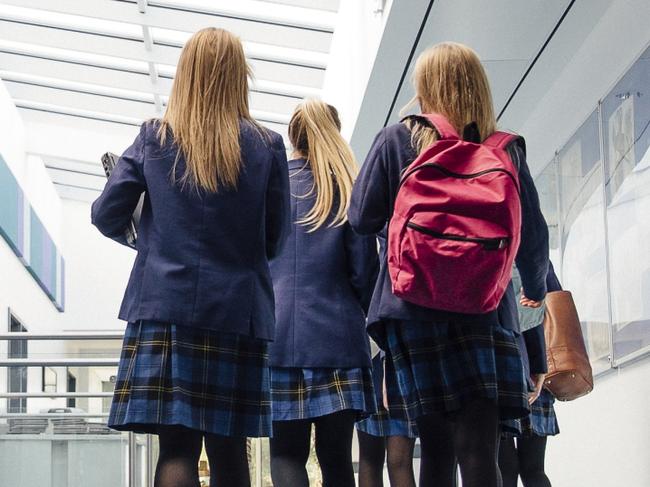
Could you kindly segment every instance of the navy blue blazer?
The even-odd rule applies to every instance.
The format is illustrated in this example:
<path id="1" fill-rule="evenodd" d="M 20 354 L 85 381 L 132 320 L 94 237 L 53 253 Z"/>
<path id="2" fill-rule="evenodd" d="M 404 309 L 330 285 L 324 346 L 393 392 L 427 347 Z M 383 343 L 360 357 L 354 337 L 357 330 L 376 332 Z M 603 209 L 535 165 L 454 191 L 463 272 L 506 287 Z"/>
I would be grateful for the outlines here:
<path id="1" fill-rule="evenodd" d="M 525 345 L 522 350 L 526 352 L 529 364 L 530 373 L 534 374 L 547 373 L 548 367 L 546 353 L 546 347 L 543 323 L 535 327 L 523 332 L 523 337 Z M 561 291 L 562 287 L 554 271 L 553 264 L 549 261 L 549 267 L 546 282 L 548 292 Z"/>
<path id="2" fill-rule="evenodd" d="M 368 314 L 368 326 L 389 319 L 425 321 L 453 320 L 459 322 L 498 324 L 510 330 L 518 330 L 518 320 L 509 313 L 503 313 L 504 319 L 500 321 L 498 312 L 476 315 L 445 312 L 417 306 L 400 299 L 393 294 L 387 267 L 387 258 L 385 248 L 386 226 L 392 214 L 394 202 L 403 170 L 413 162 L 417 155 L 411 144 L 411 133 L 404 124 L 400 123 L 383 128 L 375 139 L 353 190 L 349 218 L 354 229 L 363 234 L 379 234 L 381 267 Z M 522 212 L 522 228 L 521 243 L 516 262 L 521 274 L 526 295 L 532 299 L 540 300 L 544 298 L 546 291 L 545 281 L 548 262 L 548 230 L 540 208 L 538 195 L 525 159 L 525 147 L 519 144 L 512 144 L 509 153 L 520 169 L 520 177 Z M 511 285 L 506 292 L 506 298 L 514 302 L 514 293 Z M 382 336 L 375 336 L 380 341 Z"/>
<path id="3" fill-rule="evenodd" d="M 276 337 L 269 350 L 271 366 L 284 367 L 366 367 L 371 365 L 368 338 L 365 329 L 366 313 L 378 271 L 377 243 L 375 238 L 356 234 L 348 223 L 335 227 L 323 226 L 310 233 L 310 227 L 297 224 L 313 206 L 316 194 L 310 194 L 313 186 L 313 174 L 306 160 L 298 159 L 289 162 L 291 194 L 291 218 L 294 223 L 287 244 L 279 255 L 270 262 L 276 301 Z"/>
<path id="4" fill-rule="evenodd" d="M 217 193 L 198 191 L 171 181 L 172 169 L 178 153 L 170 137 L 162 147 L 156 134 L 158 123 L 153 121 L 144 123 L 133 144 L 120 158 L 102 193 L 92 206 L 92 223 L 106 236 L 121 242 L 121 236 L 142 193 L 146 192 L 137 241 L 137 255 L 118 317 L 129 322 L 150 320 L 228 332 L 269 340 L 274 337 L 274 299 L 268 260 L 279 252 L 286 239 L 290 227 L 289 188 L 285 149 L 281 136 L 270 131 L 265 136 L 248 122 L 242 122 L 240 140 L 243 165 L 237 190 L 223 190 Z M 185 159 L 180 155 L 177 166 L 179 178 L 185 171 Z"/>

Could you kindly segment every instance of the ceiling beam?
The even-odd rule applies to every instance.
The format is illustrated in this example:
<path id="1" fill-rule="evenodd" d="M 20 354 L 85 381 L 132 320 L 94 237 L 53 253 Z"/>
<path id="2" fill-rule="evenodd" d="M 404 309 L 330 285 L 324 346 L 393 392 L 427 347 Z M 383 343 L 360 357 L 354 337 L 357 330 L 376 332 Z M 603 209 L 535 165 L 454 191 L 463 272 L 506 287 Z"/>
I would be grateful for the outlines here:
<path id="1" fill-rule="evenodd" d="M 203 28 L 217 26 L 234 32 L 244 40 L 260 43 L 267 43 L 270 39 L 275 45 L 289 47 L 297 45 L 310 45 L 314 51 L 328 52 L 334 27 L 319 26 L 322 19 L 336 19 L 334 14 L 304 9 L 308 14 L 304 16 L 302 22 L 281 18 L 274 14 L 265 15 L 256 14 L 251 8 L 244 16 L 238 9 L 246 0 L 235 2 L 214 0 L 214 8 L 193 11 L 186 8 L 164 8 L 149 1 L 146 15 L 142 15 L 130 2 L 113 0 L 98 2 L 71 0 L 3 0 L 4 4 L 58 13 L 126 23 L 176 31 L 195 32 Z M 266 5 L 262 2 L 249 2 L 246 5 Z M 258 6 L 258 12 L 263 10 Z M 279 10 L 274 7 L 273 11 Z"/>
<path id="2" fill-rule="evenodd" d="M 156 39 L 148 26 L 141 26 L 143 34 L 142 38 L 129 36 L 113 35 L 81 27 L 74 29 L 52 21 L 47 22 L 30 20 L 2 13 L 0 5 L 0 39 L 6 43 L 22 44 L 68 50 L 74 45 L 73 51 L 115 57 L 137 61 L 150 62 L 172 66 L 177 64 L 183 43 L 177 40 Z M 244 46 L 246 54 L 249 59 L 301 66 L 308 68 L 325 69 L 327 62 L 327 54 L 300 49 L 245 43 Z"/>

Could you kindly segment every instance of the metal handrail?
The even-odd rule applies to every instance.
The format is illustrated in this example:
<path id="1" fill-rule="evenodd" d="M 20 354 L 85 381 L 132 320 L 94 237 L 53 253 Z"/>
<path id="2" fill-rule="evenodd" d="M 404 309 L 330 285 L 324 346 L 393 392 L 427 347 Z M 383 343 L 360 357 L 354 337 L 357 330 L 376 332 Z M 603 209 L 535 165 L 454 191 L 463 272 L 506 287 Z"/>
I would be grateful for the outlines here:
<path id="1" fill-rule="evenodd" d="M 15 418 L 106 418 L 110 415 L 106 413 L 39 413 L 0 413 L 0 419 Z"/>
<path id="2" fill-rule="evenodd" d="M 98 392 L 92 393 L 88 392 L 69 392 L 47 393 L 37 392 L 39 393 L 21 392 L 11 392 L 9 393 L 0 393 L 0 399 L 17 399 L 24 398 L 28 399 L 33 398 L 109 398 L 113 397 L 113 392 Z"/>
<path id="3" fill-rule="evenodd" d="M 124 332 L 72 332 L 52 333 L 30 332 L 11 332 L 7 333 L 0 333 L 0 341 L 7 340 L 123 340 L 124 336 Z"/>
<path id="4" fill-rule="evenodd" d="M 18 358 L 0 360 L 0 367 L 41 367 L 45 366 L 54 367 L 117 367 L 119 363 L 119 358 L 80 358 L 58 359 L 40 359 Z"/>

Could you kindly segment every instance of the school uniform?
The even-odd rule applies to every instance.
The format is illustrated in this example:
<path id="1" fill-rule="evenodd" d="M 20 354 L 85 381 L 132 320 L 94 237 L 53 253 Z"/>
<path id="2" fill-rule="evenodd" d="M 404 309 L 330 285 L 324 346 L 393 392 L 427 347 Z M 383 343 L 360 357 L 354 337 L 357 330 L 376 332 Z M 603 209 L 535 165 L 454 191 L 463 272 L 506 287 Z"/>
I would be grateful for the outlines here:
<path id="1" fill-rule="evenodd" d="M 372 361 L 373 367 L 372 371 L 377 405 L 377 412 L 357 422 L 355 428 L 369 435 L 379 437 L 400 436 L 414 438 L 418 437 L 417 425 L 407 419 L 405 406 L 402 401 L 392 360 L 383 352 L 379 352 L 374 356 Z M 393 405 L 392 414 L 383 406 L 383 396 L 384 380 L 388 403 Z"/>
<path id="2" fill-rule="evenodd" d="M 518 418 L 528 414 L 527 390 L 517 338 L 517 320 L 508 315 L 501 322 L 497 311 L 478 315 L 445 312 L 416 306 L 393 295 L 387 269 L 386 246 L 386 225 L 390 219 L 402 172 L 418 156 L 411 144 L 411 133 L 404 124 L 399 123 L 382 129 L 375 140 L 354 187 L 349 214 L 350 223 L 361 234 L 379 234 L 381 267 L 368 313 L 368 332 L 393 358 L 402 397 L 407 407 L 408 420 L 413 421 L 425 414 L 457 411 L 476 398 L 484 398 L 497 402 L 502 418 Z M 543 299 L 546 292 L 545 280 L 548 260 L 548 231 L 539 207 L 539 200 L 526 161 L 522 140 L 509 146 L 508 152 L 520 169 L 522 216 L 522 241 L 516 261 L 528 296 L 532 299 Z M 509 288 L 505 298 L 514 301 L 514 290 Z"/>
<path id="3" fill-rule="evenodd" d="M 348 409 L 367 413 L 375 411 L 375 401 L 372 383 L 369 343 L 365 330 L 366 313 L 378 268 L 378 262 L 375 237 L 359 236 L 347 222 L 336 227 L 327 223 L 313 232 L 310 226 L 298 224 L 313 207 L 316 195 L 313 190 L 314 178 L 308 162 L 304 159 L 289 160 L 291 199 L 291 228 L 287 245 L 271 263 L 276 306 L 276 329 L 275 340 L 270 347 L 273 411 L 273 419 L 277 421 L 313 418 Z"/>
<path id="4" fill-rule="evenodd" d="M 157 136 L 158 121 L 144 123 L 134 142 L 120 158 L 101 195 L 92 205 L 92 223 L 105 235 L 124 244 L 122 234 L 142 193 L 145 197 L 138 233 L 137 254 L 119 314 L 120 318 L 128 322 L 109 422 L 114 429 L 155 433 L 160 425 L 180 425 L 207 433 L 229 436 L 268 436 L 271 431 L 271 420 L 267 342 L 274 337 L 274 299 L 268 259 L 278 253 L 286 240 L 289 228 L 289 195 L 285 148 L 280 136 L 243 121 L 239 124 L 242 165 L 237 189 L 208 193 L 172 181 L 174 173 L 180 179 L 186 168 L 184 156 L 179 155 L 170 132 L 164 145 Z"/>

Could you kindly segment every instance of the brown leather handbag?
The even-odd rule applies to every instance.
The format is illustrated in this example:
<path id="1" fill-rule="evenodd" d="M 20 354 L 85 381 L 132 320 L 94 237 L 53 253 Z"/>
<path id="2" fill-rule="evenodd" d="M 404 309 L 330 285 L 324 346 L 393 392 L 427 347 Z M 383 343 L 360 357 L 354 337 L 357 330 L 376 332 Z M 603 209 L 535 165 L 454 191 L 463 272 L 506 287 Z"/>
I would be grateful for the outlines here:
<path id="1" fill-rule="evenodd" d="M 593 390 L 593 379 L 592 370 L 583 337 L 578 315 L 572 295 L 569 291 L 553 291 L 546 295 L 546 311 L 544 323 L 544 327 L 547 352 L 548 372 L 545 379 L 545 386 L 559 401 L 570 401 L 587 394 Z"/>

